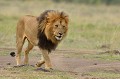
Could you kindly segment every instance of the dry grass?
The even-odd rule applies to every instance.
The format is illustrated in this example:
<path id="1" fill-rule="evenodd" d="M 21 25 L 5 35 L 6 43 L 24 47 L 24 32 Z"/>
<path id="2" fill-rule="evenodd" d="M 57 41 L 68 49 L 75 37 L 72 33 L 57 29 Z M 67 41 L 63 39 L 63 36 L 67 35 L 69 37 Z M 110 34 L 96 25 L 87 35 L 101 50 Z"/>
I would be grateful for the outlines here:
<path id="1" fill-rule="evenodd" d="M 36 71 L 35 68 L 28 66 L 24 67 L 20 68 L 22 67 L 19 68 L 7 68 L 1 69 L 0 74 L 0 79 L 74 79 L 74 77 L 69 74 L 65 72 L 60 72 L 62 71 L 55 70 L 51 72 Z"/>
<path id="2" fill-rule="evenodd" d="M 59 45 L 59 49 L 64 49 L 62 48 L 71 49 L 97 49 L 102 45 L 107 45 L 109 44 L 111 49 L 119 49 L 120 45 L 120 34 L 119 30 L 120 30 L 119 24 L 120 20 L 120 11 L 119 6 L 113 6 L 97 5 L 99 6 L 84 5 L 68 3 L 67 2 L 67 6 L 66 3 L 55 3 L 51 1 L 37 0 L 31 1 L 33 0 L 27 1 L 29 0 L 20 0 L 22 1 L 14 0 L 9 1 L 5 0 L 1 0 L 0 3 L 1 10 L 0 11 L 0 37 L 1 35 L 0 43 L 1 43 L 0 47 L 8 47 L 12 45 L 12 47 L 15 47 L 15 30 L 16 24 L 19 18 L 24 15 L 28 15 L 29 14 L 38 16 L 39 14 L 45 10 L 49 9 L 53 9 L 57 10 L 64 11 L 69 14 L 70 18 L 69 31 L 67 38 Z"/>
<path id="3" fill-rule="evenodd" d="M 109 45 L 108 48 L 103 48 L 106 49 L 115 49 L 120 50 L 120 11 L 119 6 L 111 6 L 99 5 L 97 6 L 87 5 L 67 3 L 55 3 L 50 0 L 0 0 L 0 48 L 3 47 L 8 48 L 15 47 L 16 44 L 15 39 L 16 24 L 18 20 L 21 16 L 31 14 L 29 15 L 34 15 L 38 16 L 42 12 L 45 10 L 52 9 L 63 11 L 64 11 L 69 14 L 70 18 L 69 31 L 67 38 L 65 38 L 63 42 L 59 45 L 58 49 L 66 49 L 70 50 L 74 49 L 78 50 L 83 49 L 93 49 L 91 50 L 100 49 L 101 51 L 101 46 L 104 45 Z M 37 72 L 32 69 L 34 68 L 29 67 L 27 68 L 9 69 L 1 69 L 0 74 L 0 79 L 27 79 L 25 78 L 32 79 L 75 79 L 75 78 L 66 73 L 57 71 L 52 73 Z M 99 57 L 100 59 L 104 59 L 104 58 L 112 60 L 118 60 L 119 58 L 119 56 L 111 57 L 107 55 L 99 55 L 101 56 L 95 55 L 86 55 L 83 57 L 90 58 L 94 58 Z M 95 73 L 91 73 L 93 76 L 97 74 Z M 5 52 L 2 52 L 2 56 L 3 54 Z M 108 74 L 108 76 L 110 75 L 112 74 Z M 99 76 L 101 76 L 104 74 L 100 73 L 103 74 Z M 118 75 L 117 73 L 116 77 Z"/>

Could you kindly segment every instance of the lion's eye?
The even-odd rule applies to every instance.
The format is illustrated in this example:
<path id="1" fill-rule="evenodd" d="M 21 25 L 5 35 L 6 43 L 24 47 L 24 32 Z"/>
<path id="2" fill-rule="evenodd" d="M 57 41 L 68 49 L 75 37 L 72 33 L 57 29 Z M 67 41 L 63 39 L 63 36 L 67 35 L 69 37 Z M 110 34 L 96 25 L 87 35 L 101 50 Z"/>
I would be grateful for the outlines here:
<path id="1" fill-rule="evenodd" d="M 58 25 L 55 25 L 55 27 L 58 27 Z"/>

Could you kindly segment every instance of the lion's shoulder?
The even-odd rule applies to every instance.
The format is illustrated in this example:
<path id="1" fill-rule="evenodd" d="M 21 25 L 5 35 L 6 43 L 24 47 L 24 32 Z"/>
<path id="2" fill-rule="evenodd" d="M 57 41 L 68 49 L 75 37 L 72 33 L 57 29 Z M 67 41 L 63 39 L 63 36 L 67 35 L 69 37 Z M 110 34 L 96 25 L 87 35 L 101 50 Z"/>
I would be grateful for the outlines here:
<path id="1" fill-rule="evenodd" d="M 20 22 L 21 20 L 24 24 L 32 26 L 37 25 L 38 25 L 37 17 L 36 16 L 28 15 L 24 15 L 26 16 L 22 16 L 19 20 Z"/>

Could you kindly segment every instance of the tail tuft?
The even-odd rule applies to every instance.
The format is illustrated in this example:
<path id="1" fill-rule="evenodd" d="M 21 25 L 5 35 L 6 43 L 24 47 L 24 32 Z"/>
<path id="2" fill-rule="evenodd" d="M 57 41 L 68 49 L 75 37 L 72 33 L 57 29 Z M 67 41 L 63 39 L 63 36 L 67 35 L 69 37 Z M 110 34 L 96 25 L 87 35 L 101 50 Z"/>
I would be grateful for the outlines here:
<path id="1" fill-rule="evenodd" d="M 15 52 L 12 52 L 10 53 L 11 57 L 15 57 Z"/>

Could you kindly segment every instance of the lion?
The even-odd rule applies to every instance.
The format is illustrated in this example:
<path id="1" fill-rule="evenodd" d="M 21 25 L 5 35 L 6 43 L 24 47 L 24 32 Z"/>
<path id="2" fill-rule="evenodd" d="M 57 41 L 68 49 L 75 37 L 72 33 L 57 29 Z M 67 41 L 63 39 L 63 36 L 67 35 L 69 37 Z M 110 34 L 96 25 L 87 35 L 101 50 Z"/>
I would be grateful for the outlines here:
<path id="1" fill-rule="evenodd" d="M 43 64 L 45 64 L 45 69 L 52 69 L 51 61 L 50 60 L 49 53 L 53 50 L 55 50 L 58 45 L 63 39 L 67 34 L 68 30 L 68 25 L 69 19 L 67 14 L 63 12 L 61 12 L 54 10 L 46 10 L 37 17 L 36 16 L 28 15 L 24 16 L 18 21 L 16 31 L 16 44 L 17 52 L 15 53 L 13 52 L 9 53 L 13 56 L 15 56 L 16 60 L 17 66 L 20 66 L 21 64 L 21 53 L 23 45 L 26 39 L 28 40 L 28 45 L 24 52 L 24 65 L 28 65 L 29 64 L 28 62 L 29 60 L 28 55 L 30 51 L 34 46 L 38 46 L 42 53 L 41 61 L 37 62 L 36 66 L 39 67 Z"/>

